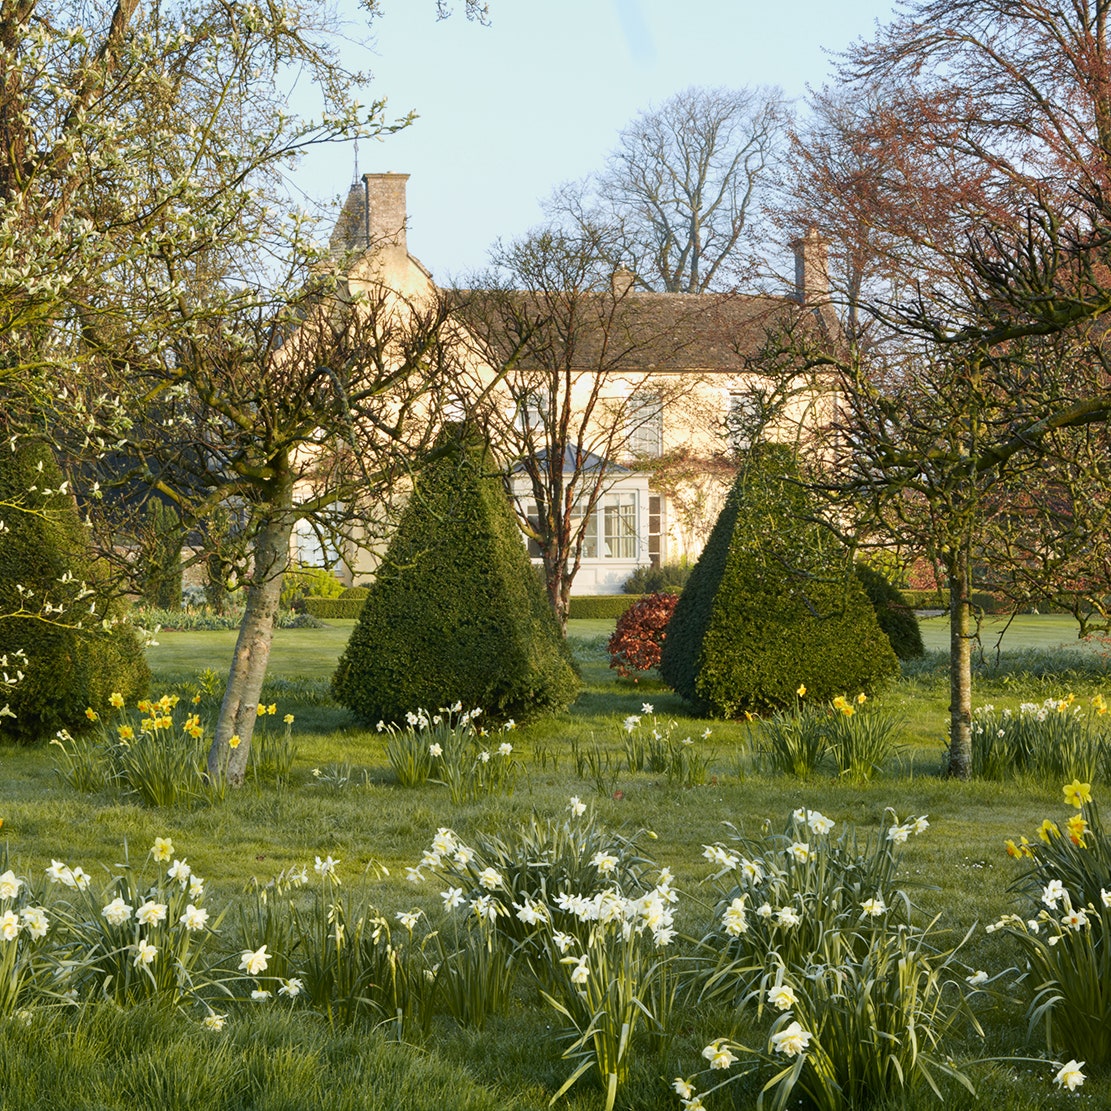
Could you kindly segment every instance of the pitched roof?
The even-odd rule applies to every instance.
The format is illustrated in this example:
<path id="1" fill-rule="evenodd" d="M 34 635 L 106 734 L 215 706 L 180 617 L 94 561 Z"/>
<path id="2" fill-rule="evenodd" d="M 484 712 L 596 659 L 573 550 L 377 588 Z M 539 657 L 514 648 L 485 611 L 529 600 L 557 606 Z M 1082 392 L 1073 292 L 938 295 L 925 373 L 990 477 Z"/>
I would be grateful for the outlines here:
<path id="1" fill-rule="evenodd" d="M 505 361 L 518 349 L 518 364 L 524 369 L 549 369 L 555 364 L 579 370 L 689 371 L 735 373 L 750 369 L 773 332 L 797 326 L 826 340 L 833 339 L 827 319 L 817 308 L 801 306 L 794 298 L 763 295 L 630 292 L 620 297 L 606 292 L 562 293 L 489 290 L 455 291 L 461 318 L 495 358 Z"/>

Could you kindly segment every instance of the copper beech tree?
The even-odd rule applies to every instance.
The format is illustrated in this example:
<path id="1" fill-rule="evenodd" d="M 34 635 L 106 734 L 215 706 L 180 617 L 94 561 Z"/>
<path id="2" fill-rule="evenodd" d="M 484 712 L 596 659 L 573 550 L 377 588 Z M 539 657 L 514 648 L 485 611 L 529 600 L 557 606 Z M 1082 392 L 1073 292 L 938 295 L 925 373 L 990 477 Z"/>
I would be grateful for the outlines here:
<path id="1" fill-rule="evenodd" d="M 949 772 L 964 777 L 971 768 L 971 596 L 976 565 L 991 569 L 992 585 L 1021 597 L 1067 595 L 1079 613 L 1078 597 L 1108 591 L 1104 530 L 1109 478 L 1102 447 L 1111 410 L 1104 319 L 1111 306 L 1111 77 L 1107 4 L 1082 0 L 1052 7 L 1030 0 L 930 0 L 910 4 L 871 41 L 858 43 L 840 60 L 839 92 L 819 92 L 809 128 L 798 131 L 792 148 L 800 183 L 785 212 L 828 229 L 835 266 L 832 299 L 842 307 L 847 343 L 840 353 L 786 342 L 773 355 L 790 374 L 822 365 L 841 400 L 830 447 L 842 464 L 826 490 L 867 541 L 904 544 L 932 555 L 950 591 L 951 683 Z"/>

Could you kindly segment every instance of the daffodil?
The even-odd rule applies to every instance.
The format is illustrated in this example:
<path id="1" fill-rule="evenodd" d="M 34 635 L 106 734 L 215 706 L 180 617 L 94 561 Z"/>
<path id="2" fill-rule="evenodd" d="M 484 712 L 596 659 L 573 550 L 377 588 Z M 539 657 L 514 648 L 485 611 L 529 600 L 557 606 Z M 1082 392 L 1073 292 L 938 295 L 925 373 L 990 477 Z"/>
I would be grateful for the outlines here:
<path id="1" fill-rule="evenodd" d="M 246 950 L 242 953 L 239 965 L 240 969 L 246 971 L 248 975 L 255 976 L 266 970 L 270 955 L 267 951 L 267 947 L 265 944 L 255 951 Z"/>
<path id="2" fill-rule="evenodd" d="M 15 876 L 14 872 L 9 869 L 0 876 L 0 899 L 6 900 L 15 898 L 19 890 L 23 885 L 23 881 Z"/>
<path id="3" fill-rule="evenodd" d="M 133 912 L 133 907 L 125 903 L 122 897 L 117 897 L 104 907 L 101 914 L 111 926 L 121 926 L 129 920 Z"/>
<path id="4" fill-rule="evenodd" d="M 134 948 L 135 952 L 133 963 L 135 967 L 148 967 L 155 959 L 158 952 L 158 947 L 150 943 L 144 939 L 140 939 Z"/>
<path id="5" fill-rule="evenodd" d="M 168 909 L 167 905 L 151 900 L 142 904 L 136 913 L 136 920 L 139 924 L 148 926 L 156 925 L 166 920 Z"/>
<path id="6" fill-rule="evenodd" d="M 1051 837 L 1060 837 L 1060 831 L 1057 825 L 1049 819 L 1045 819 L 1037 831 L 1040 839 L 1045 843 L 1049 843 Z"/>
<path id="7" fill-rule="evenodd" d="M 113 692 L 109 698 L 109 702 L 112 707 L 116 709 L 121 709 L 124 705 L 124 699 L 121 693 L 117 692 Z"/>
<path id="8" fill-rule="evenodd" d="M 158 862 L 163 862 L 171 860 L 173 858 L 175 850 L 171 839 L 163 837 L 156 837 L 150 851 L 152 858 Z"/>
<path id="9" fill-rule="evenodd" d="M 205 928 L 208 920 L 208 913 L 205 909 L 196 907 L 193 903 L 189 903 L 179 919 L 179 923 L 187 931 L 195 932 Z"/>
<path id="10" fill-rule="evenodd" d="M 718 1040 L 703 1048 L 702 1055 L 709 1061 L 711 1069 L 723 1070 L 729 1068 L 737 1059 L 736 1055 Z"/>
<path id="11" fill-rule="evenodd" d="M 1063 785 L 1064 802 L 1079 809 L 1087 803 L 1091 803 L 1092 799 L 1090 784 L 1082 782 L 1075 778 L 1071 783 Z"/>
<path id="12" fill-rule="evenodd" d="M 1056 1075 L 1055 1082 L 1058 1086 L 1073 1091 L 1084 1084 L 1085 1074 L 1081 1071 L 1084 1063 L 1072 1059 L 1063 1065 Z"/>
<path id="13" fill-rule="evenodd" d="M 789 1011 L 797 1002 L 797 995 L 789 985 L 781 984 L 767 990 L 767 1002 L 781 1011 Z"/>
<path id="14" fill-rule="evenodd" d="M 219 1031 L 223 1030 L 228 1016 L 219 1014 L 213 1013 L 208 1015 L 201 1021 L 204 1028 L 215 1031 Z"/>
<path id="15" fill-rule="evenodd" d="M 1084 837 L 1088 830 L 1088 824 L 1082 815 L 1078 814 L 1069 818 L 1066 824 L 1069 838 L 1072 843 L 1082 848 L 1086 848 Z"/>
<path id="16" fill-rule="evenodd" d="M 47 934 L 49 927 L 49 920 L 42 907 L 25 907 L 20 911 L 23 927 L 33 939 L 39 939 Z"/>
<path id="17" fill-rule="evenodd" d="M 283 995 L 289 998 L 294 998 L 300 995 L 303 990 L 303 981 L 299 978 L 294 977 L 289 979 L 281 979 L 278 991 L 278 995 Z"/>
<path id="18" fill-rule="evenodd" d="M 770 1037 L 773 1051 L 788 1057 L 795 1057 L 805 1052 L 812 1037 L 811 1033 L 803 1029 L 798 1021 L 794 1021 L 784 1029 L 775 1033 Z"/>

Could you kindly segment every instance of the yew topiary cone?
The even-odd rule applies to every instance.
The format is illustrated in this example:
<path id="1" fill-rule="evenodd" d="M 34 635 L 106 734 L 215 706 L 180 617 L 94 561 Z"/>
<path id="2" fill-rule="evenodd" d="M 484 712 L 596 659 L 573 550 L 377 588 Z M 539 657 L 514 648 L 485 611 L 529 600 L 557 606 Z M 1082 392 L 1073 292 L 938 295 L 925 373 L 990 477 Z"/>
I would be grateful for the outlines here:
<path id="1" fill-rule="evenodd" d="M 759 445 L 742 470 L 671 618 L 660 664 L 662 679 L 701 712 L 726 717 L 777 709 L 792 704 L 800 686 L 805 686 L 807 700 L 827 700 L 839 694 L 866 692 L 899 673 L 898 663 L 843 546 L 817 521 L 789 450 L 781 445 Z"/>
<path id="2" fill-rule="evenodd" d="M 146 691 L 151 676 L 136 634 L 130 626 L 118 623 L 123 603 L 108 596 L 74 500 L 47 444 L 20 438 L 0 451 L 0 505 L 5 526 L 0 536 L 0 658 L 7 657 L 6 672 L 23 671 L 23 679 L 0 690 L 0 707 L 7 704 L 16 717 L 0 719 L 0 739 L 10 736 L 24 743 L 48 739 L 59 729 L 75 730 L 88 724 L 86 709 L 107 713 L 111 694 L 118 692 L 129 701 Z M 26 665 L 15 663 L 17 652 L 26 654 Z"/>
<path id="3" fill-rule="evenodd" d="M 431 713 L 460 701 L 465 709 L 480 708 L 493 720 L 522 719 L 567 708 L 580 687 L 572 659 L 532 568 L 501 479 L 482 446 L 446 438 L 438 445 L 439 457 L 422 470 L 333 679 L 334 697 L 365 723 L 403 722 L 407 712 L 423 708 Z"/>

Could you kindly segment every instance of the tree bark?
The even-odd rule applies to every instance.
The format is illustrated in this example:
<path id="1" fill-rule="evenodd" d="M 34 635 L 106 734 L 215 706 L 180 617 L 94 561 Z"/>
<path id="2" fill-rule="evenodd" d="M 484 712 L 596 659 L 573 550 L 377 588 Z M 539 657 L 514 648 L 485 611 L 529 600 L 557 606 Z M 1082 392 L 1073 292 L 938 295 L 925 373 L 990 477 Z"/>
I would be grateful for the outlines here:
<path id="1" fill-rule="evenodd" d="M 972 648 L 970 559 L 967 548 L 963 548 L 954 555 L 949 568 L 948 583 L 950 594 L 950 739 L 948 773 L 952 778 L 969 779 L 972 765 L 971 742 L 972 698 L 971 665 Z"/>
<path id="2" fill-rule="evenodd" d="M 283 573 L 288 562 L 293 521 L 292 506 L 292 480 L 287 476 L 281 480 L 279 492 L 257 534 L 253 546 L 253 567 L 247 590 L 246 604 L 229 673 L 227 687 L 207 761 L 210 781 L 240 787 L 244 781 L 258 706 L 266 674 L 279 602 Z M 240 738 L 233 748 L 231 742 L 234 737 Z"/>

